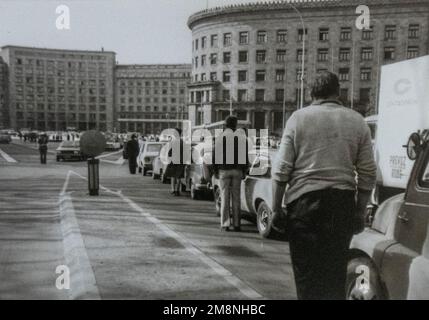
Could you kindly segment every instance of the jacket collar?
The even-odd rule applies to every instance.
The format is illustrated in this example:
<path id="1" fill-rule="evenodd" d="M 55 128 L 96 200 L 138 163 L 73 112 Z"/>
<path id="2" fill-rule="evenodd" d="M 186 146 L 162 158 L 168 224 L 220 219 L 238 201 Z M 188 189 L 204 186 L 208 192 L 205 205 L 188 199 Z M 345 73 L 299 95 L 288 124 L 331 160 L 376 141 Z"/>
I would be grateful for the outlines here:
<path id="1" fill-rule="evenodd" d="M 311 105 L 326 105 L 330 106 L 334 105 L 343 106 L 343 105 L 339 100 L 335 99 L 331 99 L 327 100 L 323 99 L 318 99 L 320 100 L 314 100 Z"/>

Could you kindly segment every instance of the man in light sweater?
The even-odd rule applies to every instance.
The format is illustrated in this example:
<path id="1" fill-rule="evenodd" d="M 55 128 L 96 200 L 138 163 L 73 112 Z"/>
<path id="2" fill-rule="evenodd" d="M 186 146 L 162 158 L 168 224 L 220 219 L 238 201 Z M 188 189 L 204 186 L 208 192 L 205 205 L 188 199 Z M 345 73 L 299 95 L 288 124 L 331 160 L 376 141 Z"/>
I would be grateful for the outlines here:
<path id="1" fill-rule="evenodd" d="M 289 233 L 290 249 L 296 284 L 299 299 L 310 300 L 321 299 L 340 300 L 345 298 L 345 287 L 347 268 L 347 254 L 352 235 L 363 231 L 365 209 L 376 180 L 376 166 L 372 149 L 370 129 L 360 114 L 343 106 L 338 100 L 340 86 L 337 75 L 329 72 L 322 72 L 317 75 L 311 91 L 313 104 L 294 113 L 288 121 L 285 129 L 277 158 L 274 162 L 272 171 L 273 187 L 273 213 L 276 218 L 282 215 L 282 204 L 287 206 L 287 228 Z"/>

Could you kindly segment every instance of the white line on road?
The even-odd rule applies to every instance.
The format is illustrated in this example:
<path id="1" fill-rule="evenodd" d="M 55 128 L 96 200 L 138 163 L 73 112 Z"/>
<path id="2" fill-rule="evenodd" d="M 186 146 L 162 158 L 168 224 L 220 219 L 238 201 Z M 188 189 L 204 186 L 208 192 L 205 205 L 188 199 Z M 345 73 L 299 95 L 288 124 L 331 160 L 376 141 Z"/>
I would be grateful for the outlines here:
<path id="1" fill-rule="evenodd" d="M 71 299 L 82 299 L 101 300 L 96 281 L 94 272 L 91 266 L 79 226 L 77 221 L 73 204 L 70 194 L 66 192 L 72 171 L 69 171 L 60 194 L 60 205 L 61 227 L 63 238 L 64 255 L 66 265 L 70 270 L 70 291 L 69 295 Z"/>
<path id="2" fill-rule="evenodd" d="M 1 149 L 0 150 L 0 154 L 7 162 L 12 163 L 16 163 L 18 162 L 14 159 Z"/>
<path id="3" fill-rule="evenodd" d="M 215 272 L 240 291 L 244 295 L 248 298 L 253 300 L 260 299 L 265 299 L 262 295 L 248 285 L 228 270 L 215 260 L 196 247 L 192 242 L 182 235 L 179 234 L 167 226 L 154 216 L 144 210 L 137 204 L 134 201 L 123 195 L 121 191 L 115 192 L 101 185 L 100 188 L 106 192 L 110 193 L 119 197 L 132 208 L 155 225 L 168 236 L 176 240 L 184 246 L 186 250 L 195 255 Z M 70 174 L 73 174 L 87 181 L 87 178 L 73 171 L 70 171 L 63 190 L 66 190 Z"/>

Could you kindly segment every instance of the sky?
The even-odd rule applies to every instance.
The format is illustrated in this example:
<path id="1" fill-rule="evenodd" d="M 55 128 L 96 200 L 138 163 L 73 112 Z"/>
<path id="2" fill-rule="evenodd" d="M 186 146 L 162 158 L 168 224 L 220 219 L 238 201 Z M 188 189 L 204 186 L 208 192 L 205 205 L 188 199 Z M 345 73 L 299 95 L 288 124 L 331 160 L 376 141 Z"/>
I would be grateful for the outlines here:
<path id="1" fill-rule="evenodd" d="M 95 50 L 115 51 L 120 64 L 191 63 L 191 33 L 186 24 L 188 18 L 191 14 L 207 8 L 207 2 L 210 7 L 221 6 L 230 4 L 256 2 L 249 0 L 75 0 L 0 0 L 0 47 L 6 45 L 16 45 L 49 48 Z M 56 25 L 57 15 L 56 8 L 60 5 L 67 5 L 70 11 L 70 30 L 57 30 Z"/>

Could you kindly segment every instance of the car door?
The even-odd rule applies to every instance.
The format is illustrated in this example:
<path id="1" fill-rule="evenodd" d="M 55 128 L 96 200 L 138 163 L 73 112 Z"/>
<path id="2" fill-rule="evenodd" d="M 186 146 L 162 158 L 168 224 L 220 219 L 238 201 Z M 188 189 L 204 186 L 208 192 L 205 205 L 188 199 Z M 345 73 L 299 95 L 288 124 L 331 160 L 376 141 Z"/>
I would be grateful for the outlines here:
<path id="1" fill-rule="evenodd" d="M 413 262 L 423 255 L 423 249 L 427 240 L 429 224 L 429 170 L 428 166 L 429 154 L 429 150 L 427 147 L 425 151 L 416 162 L 412 173 L 405 197 L 404 203 L 399 211 L 395 225 L 394 237 L 397 243 L 387 249 L 383 258 L 381 269 L 382 274 L 390 299 L 407 299 L 410 288 L 410 269 Z"/>

